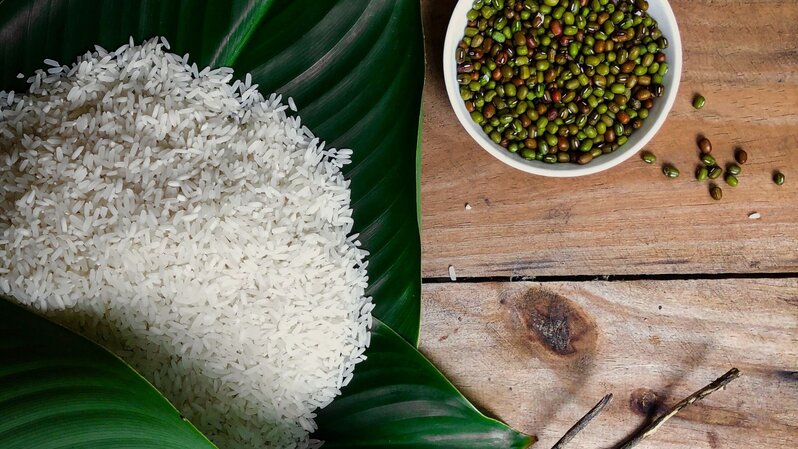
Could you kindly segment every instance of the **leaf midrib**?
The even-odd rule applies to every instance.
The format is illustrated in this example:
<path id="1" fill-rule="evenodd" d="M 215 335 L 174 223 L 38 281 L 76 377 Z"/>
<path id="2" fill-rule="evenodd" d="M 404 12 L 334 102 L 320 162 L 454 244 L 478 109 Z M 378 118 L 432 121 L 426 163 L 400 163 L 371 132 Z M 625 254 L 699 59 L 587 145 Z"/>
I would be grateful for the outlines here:
<path id="1" fill-rule="evenodd" d="M 275 0 L 250 0 L 250 4 L 247 8 L 247 12 L 241 15 L 237 23 L 232 24 L 229 32 L 222 41 L 226 44 L 218 46 L 211 59 L 210 67 L 221 67 L 219 66 L 231 67 L 234 65 L 242 51 L 246 47 L 255 31 L 262 22 L 273 5 Z M 249 12 L 253 7 L 257 7 L 254 19 L 249 21 L 241 36 L 237 41 L 230 43 L 231 37 L 236 36 L 242 21 L 246 21 L 249 16 Z M 224 51 L 232 47 L 229 52 Z M 223 58 L 222 53 L 227 53 Z M 6 0 L 0 0 L 0 5 L 1 3 Z"/>

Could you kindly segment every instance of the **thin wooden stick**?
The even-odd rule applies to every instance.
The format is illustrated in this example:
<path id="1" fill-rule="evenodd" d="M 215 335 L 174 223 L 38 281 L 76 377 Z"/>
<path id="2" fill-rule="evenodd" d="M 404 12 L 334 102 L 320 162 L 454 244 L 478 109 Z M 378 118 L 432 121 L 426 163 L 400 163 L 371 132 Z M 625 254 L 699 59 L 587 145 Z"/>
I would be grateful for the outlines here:
<path id="1" fill-rule="evenodd" d="M 551 449 L 562 449 L 568 443 L 581 431 L 612 401 L 613 395 L 611 394 L 607 394 L 584 416 L 573 426 L 568 430 L 565 434 Z"/>
<path id="2" fill-rule="evenodd" d="M 655 420 L 647 426 L 625 443 L 618 448 L 621 449 L 631 449 L 645 439 L 653 434 L 667 421 L 687 406 L 704 398 L 710 394 L 724 387 L 740 375 L 738 368 L 733 368 L 722 376 L 703 388 L 694 393 L 678 403 L 667 412 Z"/>

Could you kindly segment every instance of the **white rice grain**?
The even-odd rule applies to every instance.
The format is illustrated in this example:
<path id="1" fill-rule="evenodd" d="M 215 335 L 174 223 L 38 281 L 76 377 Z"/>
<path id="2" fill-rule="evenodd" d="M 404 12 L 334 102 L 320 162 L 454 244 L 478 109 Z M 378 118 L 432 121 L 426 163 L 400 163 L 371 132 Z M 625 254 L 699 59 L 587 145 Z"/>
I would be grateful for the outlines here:
<path id="1" fill-rule="evenodd" d="M 152 39 L 137 47 L 132 40 L 113 52 L 97 47 L 68 67 L 50 59 L 29 81 L 28 94 L 0 93 L 0 166 L 0 292 L 105 345 L 141 372 L 221 448 L 306 448 L 316 408 L 330 403 L 349 380 L 369 341 L 372 305 L 366 295 L 366 253 L 353 235 L 349 190 L 340 168 L 349 161 L 352 151 L 327 149 L 299 119 L 286 117 L 286 110 L 297 111 L 292 98 L 286 107 L 275 93 L 264 99 L 248 74 L 231 86 L 232 69 L 200 69 L 187 58 L 168 53 L 165 39 Z"/>

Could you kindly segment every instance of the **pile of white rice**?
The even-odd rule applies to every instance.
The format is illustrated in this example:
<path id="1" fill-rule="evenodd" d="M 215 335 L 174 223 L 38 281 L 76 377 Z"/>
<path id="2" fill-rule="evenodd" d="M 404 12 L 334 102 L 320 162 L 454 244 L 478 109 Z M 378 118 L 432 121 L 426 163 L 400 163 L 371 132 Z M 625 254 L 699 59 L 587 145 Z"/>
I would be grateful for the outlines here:
<path id="1" fill-rule="evenodd" d="M 249 78 L 234 82 L 232 69 L 199 70 L 184 57 L 169 53 L 165 40 L 152 39 L 137 47 L 132 41 L 112 53 L 98 47 L 68 67 L 46 59 L 47 69 L 29 78 L 30 91 L 22 96 L 0 91 L 0 291 L 105 345 L 142 373 L 221 448 L 290 448 L 307 446 L 315 410 L 330 403 L 349 380 L 369 341 L 372 305 L 364 293 L 367 281 L 363 251 L 352 231 L 350 192 L 341 171 L 352 151 L 328 149 L 295 117 L 289 117 L 279 95 L 263 99 Z"/>

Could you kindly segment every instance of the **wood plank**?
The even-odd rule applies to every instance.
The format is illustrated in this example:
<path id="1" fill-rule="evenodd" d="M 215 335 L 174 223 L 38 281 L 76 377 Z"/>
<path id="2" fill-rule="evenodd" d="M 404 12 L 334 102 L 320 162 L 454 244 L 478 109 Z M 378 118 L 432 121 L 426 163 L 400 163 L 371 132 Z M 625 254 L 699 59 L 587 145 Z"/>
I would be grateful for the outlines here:
<path id="1" fill-rule="evenodd" d="M 423 6 L 428 65 L 424 107 L 422 187 L 423 276 L 446 277 L 448 265 L 455 265 L 459 276 L 511 276 L 684 273 L 798 272 L 798 169 L 798 37 L 798 3 L 792 0 L 752 1 L 672 0 L 682 33 L 685 52 L 685 72 L 675 108 L 664 127 L 648 147 L 663 161 L 676 163 L 683 176 L 673 181 L 662 176 L 659 166 L 648 166 L 636 157 L 607 172 L 573 180 L 551 179 L 524 174 L 500 163 L 475 144 L 457 122 L 445 95 L 440 61 L 445 30 L 455 0 L 425 0 Z M 707 185 L 701 185 L 692 177 L 697 163 L 695 139 L 700 132 L 711 138 L 719 161 L 731 161 L 734 147 L 743 146 L 751 156 L 736 189 L 724 188 L 724 200 L 717 204 L 709 197 Z M 706 109 L 693 111 L 690 99 L 698 91 L 708 98 Z M 775 168 L 784 171 L 788 181 L 778 188 L 770 181 Z M 759 221 L 747 218 L 754 211 L 763 215 Z"/>
<path id="2" fill-rule="evenodd" d="M 421 350 L 478 406 L 522 431 L 539 435 L 539 448 L 548 448 L 606 393 L 614 393 L 615 401 L 569 446 L 576 448 L 611 447 L 629 435 L 646 420 L 646 414 L 674 404 L 736 365 L 744 375 L 729 386 L 685 410 L 639 448 L 676 449 L 747 449 L 751 448 L 790 449 L 798 447 L 798 281 L 794 279 L 761 279 L 753 280 L 594 282 L 547 282 L 426 284 L 423 290 L 424 306 Z"/>

